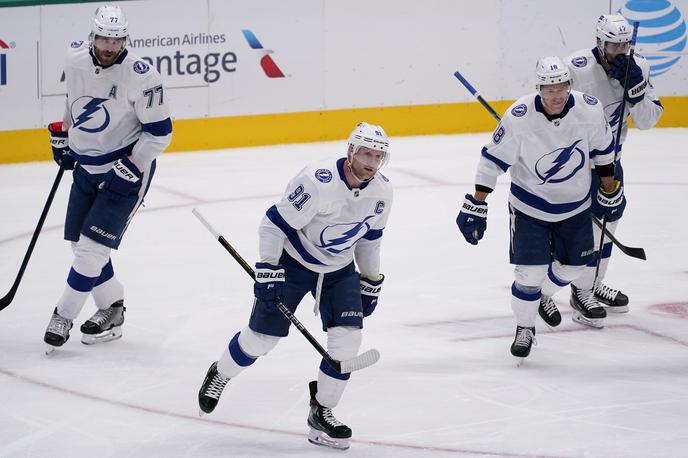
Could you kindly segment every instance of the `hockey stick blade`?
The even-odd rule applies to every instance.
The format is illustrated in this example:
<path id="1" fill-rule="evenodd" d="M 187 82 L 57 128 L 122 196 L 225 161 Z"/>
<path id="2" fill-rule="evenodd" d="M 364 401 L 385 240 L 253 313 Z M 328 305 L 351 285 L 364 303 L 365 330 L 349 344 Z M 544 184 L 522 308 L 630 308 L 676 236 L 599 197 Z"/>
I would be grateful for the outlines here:
<path id="1" fill-rule="evenodd" d="M 351 359 L 342 361 L 340 363 L 340 373 L 348 373 L 367 368 L 378 362 L 380 358 L 380 352 L 376 349 L 371 349 Z"/>
<path id="2" fill-rule="evenodd" d="M 605 236 L 609 238 L 623 253 L 631 257 L 643 260 L 647 260 L 645 251 L 643 248 L 635 247 L 629 247 L 624 245 L 616 239 L 614 235 L 605 228 Z M 602 223 L 598 219 L 593 217 L 592 219 L 595 224 L 598 228 L 602 229 Z"/>

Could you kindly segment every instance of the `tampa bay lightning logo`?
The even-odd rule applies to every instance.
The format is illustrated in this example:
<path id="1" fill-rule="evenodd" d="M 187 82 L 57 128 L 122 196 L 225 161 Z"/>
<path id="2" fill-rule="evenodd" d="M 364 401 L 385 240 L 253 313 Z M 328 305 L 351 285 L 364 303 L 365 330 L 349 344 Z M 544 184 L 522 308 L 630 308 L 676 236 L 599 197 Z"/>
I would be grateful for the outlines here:
<path id="1" fill-rule="evenodd" d="M 583 97 L 586 103 L 590 105 L 595 105 L 598 103 L 598 99 L 593 96 L 587 95 L 588 94 L 583 94 Z"/>
<path id="2" fill-rule="evenodd" d="M 110 115 L 104 103 L 109 99 L 86 96 L 82 96 L 72 103 L 71 108 L 72 128 L 77 128 L 82 131 L 89 133 L 94 133 L 101 132 L 107 128 L 110 122 Z"/>
<path id="3" fill-rule="evenodd" d="M 561 183 L 573 177 L 585 164 L 585 152 L 576 146 L 583 140 L 577 140 L 571 145 L 567 147 L 557 149 L 545 155 L 538 160 L 535 165 L 535 171 L 537 175 L 542 181 L 541 185 L 547 183 Z"/>
<path id="4" fill-rule="evenodd" d="M 73 48 L 78 48 L 83 44 L 83 40 L 79 40 L 81 41 L 74 41 L 70 43 L 70 47 Z"/>
<path id="5" fill-rule="evenodd" d="M 571 60 L 572 65 L 579 68 L 585 67 L 587 64 L 587 58 L 584 56 L 578 56 L 580 57 L 576 57 Z"/>
<path id="6" fill-rule="evenodd" d="M 326 169 L 318 169 L 315 173 L 315 178 L 324 183 L 329 183 L 332 179 L 332 173 L 330 170 Z"/>
<path id="7" fill-rule="evenodd" d="M 370 230 L 371 226 L 367 221 L 375 216 L 370 215 L 360 222 L 340 224 L 325 227 L 320 235 L 320 243 L 319 247 L 323 248 L 332 253 L 337 254 L 349 249 L 362 237 Z"/>
<path id="8" fill-rule="evenodd" d="M 512 115 L 516 117 L 521 117 L 525 115 L 527 111 L 527 106 L 524 104 L 519 104 L 511 110 Z"/>
<path id="9" fill-rule="evenodd" d="M 619 102 L 614 102 L 604 107 L 605 116 L 610 126 L 613 130 L 619 125 L 621 105 L 619 100 Z"/>
<path id="10" fill-rule="evenodd" d="M 136 61 L 133 66 L 133 68 L 135 72 L 140 74 L 144 74 L 149 71 L 150 68 L 148 64 L 143 61 Z"/>

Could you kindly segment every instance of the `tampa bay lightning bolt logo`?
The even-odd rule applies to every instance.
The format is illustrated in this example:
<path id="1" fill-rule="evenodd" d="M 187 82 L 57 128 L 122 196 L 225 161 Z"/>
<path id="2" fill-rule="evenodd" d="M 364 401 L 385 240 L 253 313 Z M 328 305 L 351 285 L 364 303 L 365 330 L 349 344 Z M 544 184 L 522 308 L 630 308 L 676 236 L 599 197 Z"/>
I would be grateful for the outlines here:
<path id="1" fill-rule="evenodd" d="M 110 122 L 110 115 L 104 104 L 108 99 L 87 96 L 83 96 L 74 101 L 71 106 L 72 128 L 77 128 L 82 131 L 89 133 L 94 133 L 101 132 L 107 128 Z"/>
<path id="2" fill-rule="evenodd" d="M 547 183 L 561 183 L 573 177 L 585 164 L 585 152 L 576 146 L 583 140 L 577 140 L 571 145 L 567 147 L 557 149 L 545 155 L 538 160 L 535 165 L 535 171 L 537 175 L 542 181 L 541 185 Z"/>
<path id="3" fill-rule="evenodd" d="M 519 104 L 518 106 L 514 107 L 511 111 L 512 115 L 516 117 L 521 117 L 525 115 L 527 111 L 527 106 L 524 104 Z"/>
<path id="4" fill-rule="evenodd" d="M 595 105 L 598 103 L 598 99 L 593 96 L 587 95 L 588 94 L 583 94 L 583 97 L 586 103 L 590 105 Z"/>
<path id="5" fill-rule="evenodd" d="M 79 41 L 74 41 L 70 43 L 70 47 L 73 48 L 79 48 L 83 44 L 83 40 Z"/>
<path id="6" fill-rule="evenodd" d="M 614 102 L 604 107 L 604 111 L 606 119 L 607 119 L 610 126 L 615 131 L 618 125 L 619 126 L 621 105 L 619 100 L 619 102 Z"/>
<path id="7" fill-rule="evenodd" d="M 332 173 L 330 170 L 326 169 L 318 169 L 315 173 L 315 178 L 324 183 L 329 183 L 332 179 Z"/>
<path id="8" fill-rule="evenodd" d="M 323 248 L 332 253 L 337 254 L 349 249 L 362 237 L 367 233 L 371 226 L 367 221 L 375 216 L 370 215 L 360 222 L 334 225 L 325 227 L 320 235 L 320 243 L 319 247 Z"/>
<path id="9" fill-rule="evenodd" d="M 584 56 L 580 56 L 572 59 L 571 62 L 574 66 L 579 68 L 584 67 L 587 65 L 587 58 Z"/>

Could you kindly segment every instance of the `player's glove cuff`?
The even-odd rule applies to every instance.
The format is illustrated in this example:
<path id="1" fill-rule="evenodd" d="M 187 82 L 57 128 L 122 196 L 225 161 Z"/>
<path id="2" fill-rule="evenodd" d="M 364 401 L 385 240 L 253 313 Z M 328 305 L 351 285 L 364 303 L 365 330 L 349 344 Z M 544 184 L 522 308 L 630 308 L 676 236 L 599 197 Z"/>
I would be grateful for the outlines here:
<path id="1" fill-rule="evenodd" d="M 130 161 L 126 156 L 114 162 L 112 169 L 107 173 L 101 187 L 105 191 L 114 199 L 120 199 L 138 191 L 141 186 L 143 174 L 134 163 Z"/>

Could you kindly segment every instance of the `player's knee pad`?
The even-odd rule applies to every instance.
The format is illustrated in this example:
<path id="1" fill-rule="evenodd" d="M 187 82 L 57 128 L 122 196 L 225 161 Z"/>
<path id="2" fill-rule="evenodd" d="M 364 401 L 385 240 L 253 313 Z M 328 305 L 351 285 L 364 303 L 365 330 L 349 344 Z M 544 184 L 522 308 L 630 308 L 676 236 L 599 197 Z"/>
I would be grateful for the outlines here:
<path id="1" fill-rule="evenodd" d="M 516 265 L 514 270 L 515 284 L 516 288 L 526 293 L 533 293 L 541 287 L 547 273 L 548 265 Z"/>
<path id="2" fill-rule="evenodd" d="M 360 328 L 341 326 L 328 328 L 328 345 L 327 343 L 328 352 L 334 359 L 341 360 L 349 359 L 357 355 L 362 341 L 362 332 Z"/>
<path id="3" fill-rule="evenodd" d="M 249 356 L 255 358 L 265 355 L 275 347 L 279 341 L 281 337 L 272 336 L 256 332 L 246 326 L 241 332 L 239 336 L 238 341 L 241 350 Z"/>
<path id="4" fill-rule="evenodd" d="M 565 265 L 556 261 L 551 264 L 551 272 L 560 282 L 568 284 L 580 276 L 583 272 L 585 268 L 585 265 L 579 266 Z"/>
<path id="5" fill-rule="evenodd" d="M 80 274 L 87 277 L 95 278 L 99 277 L 103 268 L 107 263 L 110 257 L 111 248 L 98 243 L 87 237 L 81 236 L 79 240 L 73 248 L 75 258 L 73 268 Z"/>

